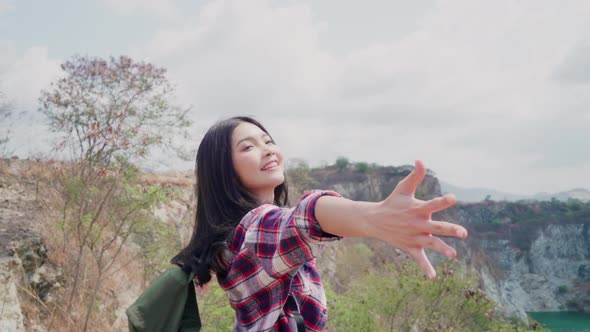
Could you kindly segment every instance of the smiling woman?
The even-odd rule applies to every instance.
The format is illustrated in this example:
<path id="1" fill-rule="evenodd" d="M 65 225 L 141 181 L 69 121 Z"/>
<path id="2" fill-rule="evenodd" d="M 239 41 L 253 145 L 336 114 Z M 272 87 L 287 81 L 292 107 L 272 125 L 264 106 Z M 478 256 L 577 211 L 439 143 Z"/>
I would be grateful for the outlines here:
<path id="1" fill-rule="evenodd" d="M 315 265 L 315 258 L 326 242 L 338 240 L 344 237 L 369 237 L 383 240 L 409 253 L 431 279 L 437 276 L 424 251 L 425 248 L 436 250 L 451 258 L 456 258 L 456 251 L 433 234 L 466 238 L 467 231 L 461 226 L 431 219 L 432 213 L 446 209 L 455 203 L 455 196 L 449 195 L 425 201 L 414 198 L 416 188 L 425 176 L 426 170 L 422 162 L 417 161 L 413 172 L 403 179 L 384 201 L 375 203 L 348 200 L 334 191 L 316 190 L 304 194 L 292 208 L 287 208 L 287 187 L 283 170 L 283 155 L 266 129 L 256 120 L 246 117 L 235 117 L 220 122 L 211 127 L 203 139 L 197 152 L 196 169 L 197 210 L 194 229 L 190 243 L 171 261 L 187 272 L 194 272 L 197 285 L 204 286 L 215 275 L 219 284 L 225 291 L 236 316 L 234 331 L 322 331 L 327 321 L 327 306 L 325 292 Z"/>
<path id="2" fill-rule="evenodd" d="M 232 137 L 232 161 L 240 182 L 256 196 L 258 202 L 273 203 L 274 189 L 285 181 L 283 170 L 283 156 L 280 149 L 268 134 L 259 127 L 249 122 L 244 122 L 235 127 Z"/>

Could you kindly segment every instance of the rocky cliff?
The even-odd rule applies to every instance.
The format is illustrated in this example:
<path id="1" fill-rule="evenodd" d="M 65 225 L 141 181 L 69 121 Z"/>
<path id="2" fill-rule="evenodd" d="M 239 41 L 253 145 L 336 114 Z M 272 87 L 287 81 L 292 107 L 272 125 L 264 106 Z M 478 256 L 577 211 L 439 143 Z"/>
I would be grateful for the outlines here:
<path id="1" fill-rule="evenodd" d="M 482 264 L 476 264 L 481 276 L 481 283 L 485 291 L 493 298 L 504 307 L 507 312 L 522 319 L 526 319 L 526 312 L 535 311 L 590 310 L 590 259 L 589 224 L 575 224 L 565 225 L 553 224 L 544 227 L 536 231 L 530 250 L 523 252 L 510 246 L 509 240 L 491 240 L 482 238 L 480 244 L 484 252 L 490 259 Z"/>
<path id="2" fill-rule="evenodd" d="M 9 172 L 4 169 L 0 174 L 0 331 L 25 331 L 26 316 L 22 311 L 23 299 L 18 296 L 25 290 L 33 290 L 41 300 L 47 300 L 48 291 L 52 288 L 59 287 L 59 269 L 51 264 L 46 264 L 47 249 L 43 244 L 35 224 L 42 210 L 37 198 L 36 183 L 35 179 L 22 175 L 23 169 L 14 169 Z M 29 328 L 33 330 L 37 328 L 34 324 L 27 324 Z M 22 165 L 16 164 L 16 168 Z"/>
<path id="3" fill-rule="evenodd" d="M 492 297 L 509 316 L 515 316 L 523 320 L 527 320 L 526 312 L 571 310 L 590 312 L 590 241 L 590 223 L 584 210 L 589 208 L 584 203 L 577 214 L 567 210 L 567 203 L 550 203 L 528 202 L 515 203 L 497 202 L 484 202 L 460 206 L 448 212 L 458 223 L 466 225 L 471 231 L 470 239 L 464 243 L 455 243 L 463 254 L 466 265 L 478 272 L 480 276 L 480 284 L 487 294 Z M 533 208 L 536 214 L 522 213 L 511 211 L 515 206 L 521 209 Z M 556 208 L 564 211 L 555 213 Z"/>
<path id="4" fill-rule="evenodd" d="M 413 170 L 413 166 L 387 167 L 372 167 L 362 171 L 354 168 L 339 169 L 335 166 L 310 170 L 310 175 L 315 181 L 315 188 L 328 189 L 334 190 L 346 197 L 353 200 L 376 201 L 382 200 L 390 194 L 400 180 L 401 180 Z M 441 188 L 439 182 L 436 178 L 434 172 L 427 170 L 427 176 L 417 190 L 416 196 L 423 199 L 429 199 L 441 195 Z"/>
<path id="5" fill-rule="evenodd" d="M 434 218 L 452 221 L 466 226 L 470 232 L 469 241 L 448 241 L 457 248 L 461 263 L 469 269 L 477 272 L 480 277 L 480 287 L 498 303 L 500 309 L 510 316 L 517 317 L 526 322 L 528 311 L 558 311 L 565 310 L 590 311 L 590 212 L 590 205 L 579 201 L 561 202 L 555 200 L 548 202 L 500 202 L 486 201 L 478 203 L 459 204 L 454 208 L 444 212 Z M 319 188 L 332 189 L 351 199 L 374 201 L 382 200 L 391 192 L 397 183 L 411 171 L 412 167 L 384 167 L 361 171 L 351 168 L 344 169 L 328 168 L 312 170 L 310 174 L 317 182 Z M 433 172 L 429 172 L 417 193 L 417 197 L 426 199 L 441 195 L 440 184 Z M 430 253 L 434 261 L 443 260 L 440 256 Z"/>

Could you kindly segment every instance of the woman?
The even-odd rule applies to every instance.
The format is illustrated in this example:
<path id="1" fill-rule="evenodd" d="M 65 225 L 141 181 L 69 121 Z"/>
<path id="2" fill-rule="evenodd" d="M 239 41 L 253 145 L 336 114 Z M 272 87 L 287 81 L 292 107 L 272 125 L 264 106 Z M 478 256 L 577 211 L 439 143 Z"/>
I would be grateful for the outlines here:
<path id="1" fill-rule="evenodd" d="M 461 226 L 445 222 L 431 220 L 432 213 L 448 208 L 456 202 L 452 194 L 425 201 L 414 199 L 415 189 L 425 176 L 425 168 L 421 161 L 416 161 L 415 168 L 384 201 L 375 203 L 349 200 L 332 191 L 314 191 L 304 194 L 291 209 L 285 208 L 287 201 L 287 187 L 283 170 L 285 158 L 264 127 L 252 118 L 235 117 L 217 123 L 209 129 L 199 146 L 196 163 L 196 179 L 197 210 L 194 230 L 190 243 L 172 260 L 185 270 L 194 272 L 197 284 L 202 286 L 209 282 L 214 272 L 221 287 L 225 290 L 236 313 L 235 331 L 284 331 L 301 330 L 303 324 L 306 331 L 321 331 L 326 324 L 327 316 L 325 293 L 313 260 L 325 242 L 347 237 L 370 237 L 384 240 L 410 254 L 424 270 L 429 278 L 436 278 L 435 271 L 424 252 L 425 248 L 435 250 L 451 258 L 456 258 L 456 251 L 434 235 L 467 237 L 467 231 Z"/>

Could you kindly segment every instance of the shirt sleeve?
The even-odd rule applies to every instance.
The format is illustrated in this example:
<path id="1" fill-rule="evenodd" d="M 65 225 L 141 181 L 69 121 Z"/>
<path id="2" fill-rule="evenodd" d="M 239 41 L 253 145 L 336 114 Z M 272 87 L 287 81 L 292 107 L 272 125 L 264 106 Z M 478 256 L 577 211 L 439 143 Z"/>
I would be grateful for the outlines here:
<path id="1" fill-rule="evenodd" d="M 268 274 L 275 278 L 295 272 L 305 263 L 314 259 L 318 254 L 326 241 L 338 240 L 342 237 L 333 235 L 322 230 L 315 216 L 315 207 L 318 199 L 322 196 L 327 195 L 341 197 L 338 193 L 331 191 L 321 191 L 317 190 L 306 193 L 301 197 L 293 208 L 287 209 L 268 204 L 255 209 L 245 216 L 241 223 L 247 229 L 243 246 L 255 254 Z"/>

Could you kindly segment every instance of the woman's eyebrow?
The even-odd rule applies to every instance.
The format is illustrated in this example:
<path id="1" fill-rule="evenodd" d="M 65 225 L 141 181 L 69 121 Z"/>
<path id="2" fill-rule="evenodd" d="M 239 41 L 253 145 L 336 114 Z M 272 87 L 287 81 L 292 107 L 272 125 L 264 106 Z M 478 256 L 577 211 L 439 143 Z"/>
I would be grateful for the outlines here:
<path id="1" fill-rule="evenodd" d="M 236 143 L 236 147 L 237 146 L 244 141 L 249 140 L 253 141 L 254 140 L 255 140 L 254 136 L 247 136 Z M 266 134 L 268 133 L 264 133 L 259 137 L 263 138 L 267 137 L 270 138 L 270 135 Z"/>

